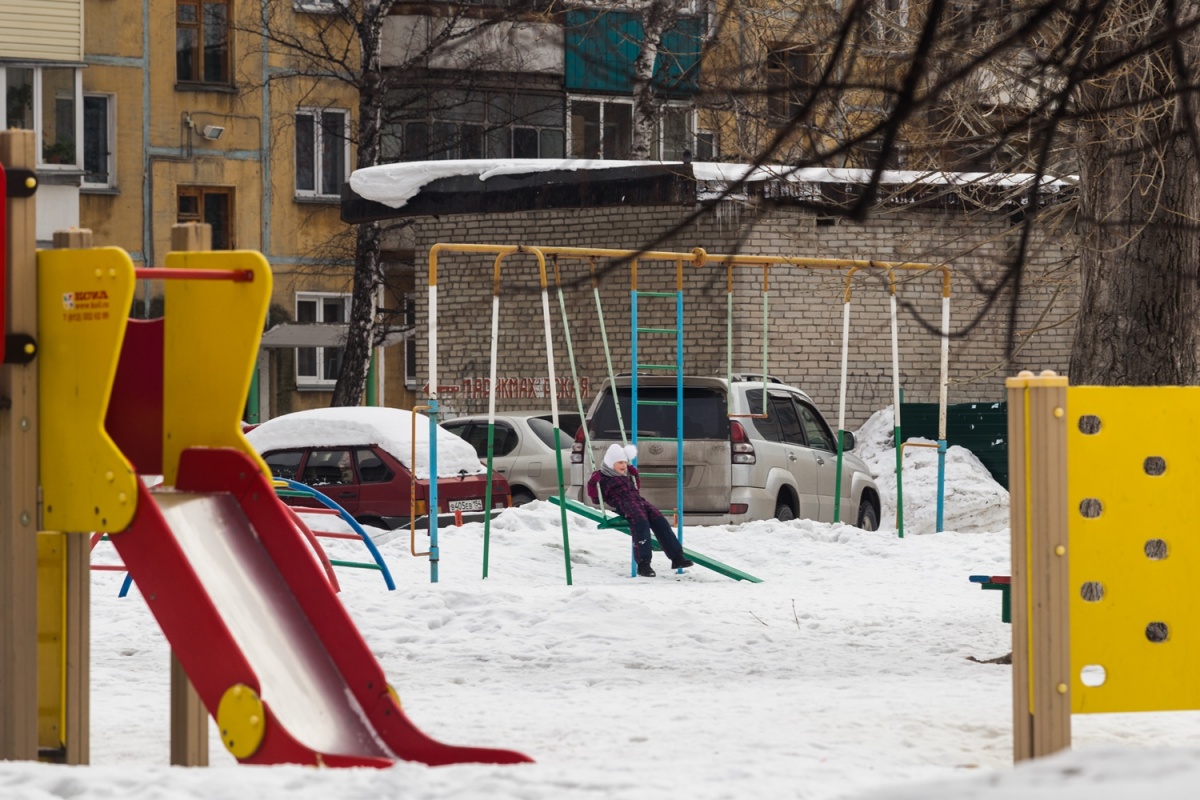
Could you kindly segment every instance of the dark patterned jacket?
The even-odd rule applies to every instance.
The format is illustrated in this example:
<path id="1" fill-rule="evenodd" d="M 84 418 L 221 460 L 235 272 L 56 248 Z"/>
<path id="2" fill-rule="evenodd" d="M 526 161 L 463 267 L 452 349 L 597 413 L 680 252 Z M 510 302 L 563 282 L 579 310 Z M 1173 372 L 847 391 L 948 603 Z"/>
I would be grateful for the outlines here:
<path id="1" fill-rule="evenodd" d="M 626 518 L 632 531 L 636 529 L 642 524 L 648 524 L 649 520 L 663 516 L 658 509 L 642 497 L 638 488 L 640 480 L 636 467 L 629 465 L 628 470 L 628 477 L 604 475 L 599 469 L 593 473 L 587 483 L 587 494 L 593 502 L 599 502 L 598 494 L 602 492 L 605 504 Z"/>

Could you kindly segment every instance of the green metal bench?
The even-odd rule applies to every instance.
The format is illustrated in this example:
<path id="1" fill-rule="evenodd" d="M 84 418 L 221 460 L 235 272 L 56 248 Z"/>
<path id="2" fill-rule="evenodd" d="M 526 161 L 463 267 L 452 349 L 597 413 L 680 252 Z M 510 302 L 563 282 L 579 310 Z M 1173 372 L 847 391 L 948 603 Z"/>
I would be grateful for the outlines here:
<path id="1" fill-rule="evenodd" d="M 998 590 L 1002 592 L 1001 600 L 1002 622 L 1011 624 L 1011 576 L 970 575 L 969 582 L 981 584 L 981 590 Z"/>

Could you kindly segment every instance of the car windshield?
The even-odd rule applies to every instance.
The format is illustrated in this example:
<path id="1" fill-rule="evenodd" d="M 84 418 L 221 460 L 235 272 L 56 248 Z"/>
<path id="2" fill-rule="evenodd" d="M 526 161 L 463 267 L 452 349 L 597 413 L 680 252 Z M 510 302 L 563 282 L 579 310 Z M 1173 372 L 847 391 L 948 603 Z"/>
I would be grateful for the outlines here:
<path id="1" fill-rule="evenodd" d="M 700 439 L 729 440 L 729 424 L 726 400 L 722 392 L 712 388 L 684 386 L 683 395 L 684 439 Z M 676 388 L 672 386 L 645 387 L 639 386 L 638 436 L 672 438 L 676 436 L 677 425 Z M 620 437 L 620 429 L 610 391 L 606 391 L 592 418 L 593 435 L 604 439 Z M 627 431 L 631 433 L 632 417 L 631 387 L 617 387 L 617 394 L 620 404 L 621 417 Z"/>
<path id="2" fill-rule="evenodd" d="M 530 428 L 533 432 L 547 447 L 554 448 L 554 427 L 550 421 L 540 417 L 531 417 L 527 421 Z M 569 435 L 563 430 L 559 428 L 559 444 L 561 449 L 570 449 L 573 443 L 573 437 Z"/>

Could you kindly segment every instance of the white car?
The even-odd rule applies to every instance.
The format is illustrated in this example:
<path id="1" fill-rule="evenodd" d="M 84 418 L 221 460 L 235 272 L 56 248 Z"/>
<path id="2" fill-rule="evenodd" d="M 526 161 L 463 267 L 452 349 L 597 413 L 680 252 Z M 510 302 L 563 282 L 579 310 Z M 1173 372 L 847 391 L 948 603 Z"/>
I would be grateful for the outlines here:
<path id="1" fill-rule="evenodd" d="M 493 471 L 506 479 L 511 489 L 513 505 L 522 505 L 536 499 L 543 500 L 558 493 L 558 459 L 554 450 L 554 428 L 550 413 L 545 411 L 523 411 L 495 415 L 493 450 Z M 464 439 L 474 447 L 479 458 L 486 464 L 488 441 L 488 416 L 483 414 L 457 418 L 441 423 L 442 427 Z M 569 484 L 570 451 L 574 434 L 580 423 L 578 414 L 559 414 L 559 440 L 564 483 Z"/>
<path id="2" fill-rule="evenodd" d="M 833 522 L 837 463 L 837 437 L 811 399 L 799 389 L 768 378 L 764 416 L 762 376 L 735 376 L 732 385 L 724 378 L 684 376 L 683 383 L 683 511 L 685 524 L 724 524 L 774 518 L 780 520 L 803 518 Z M 614 383 L 627 438 L 638 441 L 637 462 L 645 498 L 668 514 L 677 504 L 676 378 L 638 375 L 638 436 L 632 432 L 631 377 L 619 375 Z M 606 380 L 587 413 L 586 428 L 590 433 L 592 456 L 585 465 L 584 428 L 578 432 L 571 456 L 572 498 L 588 504 L 584 484 L 610 444 L 621 443 L 621 431 L 610 383 Z M 845 432 L 839 518 L 866 530 L 877 530 L 880 518 L 880 492 L 866 464 L 850 452 L 855 446 L 853 433 Z"/>

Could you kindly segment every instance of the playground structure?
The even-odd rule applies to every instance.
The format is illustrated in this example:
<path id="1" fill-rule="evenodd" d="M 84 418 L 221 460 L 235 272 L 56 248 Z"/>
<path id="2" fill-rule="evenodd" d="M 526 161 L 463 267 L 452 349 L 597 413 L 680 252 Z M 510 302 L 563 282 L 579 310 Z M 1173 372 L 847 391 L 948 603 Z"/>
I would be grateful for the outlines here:
<path id="1" fill-rule="evenodd" d="M 632 404 L 631 435 L 627 438 L 619 402 L 615 402 L 622 441 L 638 443 L 638 375 L 641 370 L 668 370 L 676 375 L 676 435 L 672 440 L 678 461 L 674 475 L 648 473 L 643 477 L 670 477 L 675 479 L 676 498 L 675 520 L 681 543 L 683 535 L 683 486 L 684 264 L 697 268 L 723 264 L 727 269 L 726 372 L 731 381 L 733 372 L 734 267 L 753 267 L 762 270 L 762 366 L 764 406 L 766 401 L 769 342 L 769 276 L 771 267 L 845 271 L 834 521 L 840 521 L 841 477 L 845 436 L 845 414 L 852 291 L 855 272 L 880 269 L 887 275 L 889 291 L 898 507 L 897 520 L 898 536 L 903 537 L 902 449 L 896 278 L 896 271 L 937 272 L 941 275 L 941 323 L 939 399 L 937 531 L 943 530 L 950 303 L 951 293 L 950 271 L 947 266 L 920 263 L 733 254 L 712 256 L 699 247 L 687 252 L 574 247 L 439 243 L 432 246 L 429 255 L 428 337 L 429 347 L 428 409 L 432 436 L 439 412 L 437 345 L 438 314 L 437 285 L 439 257 L 443 252 L 494 255 L 488 403 L 488 475 L 492 475 L 502 262 L 512 254 L 532 255 L 538 262 L 549 385 L 555 386 L 546 261 L 551 259 L 578 411 L 581 420 L 585 415 L 559 266 L 560 260 L 587 260 L 609 382 L 615 397 L 614 371 L 596 272 L 597 258 L 629 265 L 631 278 L 630 345 Z M 675 266 L 675 292 L 647 292 L 639 290 L 638 265 L 646 261 L 667 261 Z M 639 338 L 644 335 L 673 335 L 675 339 L 675 362 L 646 364 L 638 362 Z M 667 298 L 675 304 L 672 325 L 648 326 L 639 323 L 640 298 Z M 572 583 L 566 503 L 560 503 L 566 582 Z M 431 524 L 430 563 L 431 581 L 437 582 L 437 520 Z M 488 576 L 490 520 L 485 520 L 483 578 Z M 558 399 L 553 389 L 549 393 L 555 430 L 558 424 Z M 559 448 L 558 475 L 561 499 L 565 489 Z M 584 426 L 585 452 L 591 457 L 590 435 Z M 636 572 L 631 555 L 631 576 Z M 431 455 L 436 464 L 436 444 Z"/>
<path id="2" fill-rule="evenodd" d="M 1196 552 L 1200 544 L 1184 532 L 1197 475 L 1194 410 L 1200 399 L 1199 387 L 1071 387 L 1063 376 L 1025 372 L 1007 380 L 1011 501 L 1014 760 L 1021 761 L 1071 747 L 1071 713 L 1189 710 L 1200 709 L 1200 692 L 1192 680 L 1200 663 L 1195 643 L 1200 604 L 1195 597 Z"/>
<path id="3" fill-rule="evenodd" d="M 356 520 L 331 498 L 300 482 L 276 478 L 273 483 L 277 496 L 309 498 L 322 505 L 318 508 L 303 508 L 298 511 L 290 506 L 284 507 L 295 526 L 304 536 L 321 565 L 334 592 L 340 594 L 341 586 L 333 567 L 379 571 L 389 591 L 395 590 L 395 584 L 389 569 L 371 538 Z M 372 558 L 370 562 L 330 559 L 320 542 L 320 538 L 358 541 L 362 543 Z M 314 529 L 304 521 L 303 515 L 313 515 L 326 518 L 337 517 L 351 529 L 351 533 Z M 122 571 L 126 573 L 118 593 L 118 597 L 126 597 L 133 584 L 132 575 L 120 564 L 94 564 L 90 565 L 93 571 Z M 99 542 L 108 540 L 107 534 L 95 533 L 90 540 L 90 548 L 93 552 Z"/>
<path id="4" fill-rule="evenodd" d="M 0 723 L 0 758 L 32 759 L 39 754 L 69 763 L 87 762 L 88 537 L 91 532 L 105 531 L 142 592 L 198 699 L 216 720 L 227 749 L 244 764 L 296 763 L 331 766 L 388 766 L 400 757 L 433 765 L 464 762 L 515 763 L 530 759 L 513 751 L 445 745 L 423 734 L 407 718 L 379 665 L 336 596 L 300 529 L 276 496 L 268 469 L 241 435 L 240 423 L 271 288 L 271 270 L 260 254 L 246 251 L 173 252 L 163 268 L 137 270 L 119 247 L 43 251 L 34 256 L 28 229 L 6 265 L 13 292 L 14 327 L 36 330 L 36 360 L 6 357 L 4 390 L 12 402 L 6 444 L 25 431 L 18 459 L 5 452 L 4 490 L 41 487 L 40 515 L 23 495 L 9 506 L 0 539 L 4 561 Z M 202 764 L 207 756 L 207 719 L 196 714 L 200 705 L 181 696 L 173 673 L 172 762 Z M 127 318 L 136 280 L 165 280 L 165 318 L 142 322 Z M 147 489 L 140 474 L 162 474 L 162 488 Z M 24 486 L 12 474 L 24 468 Z"/>

